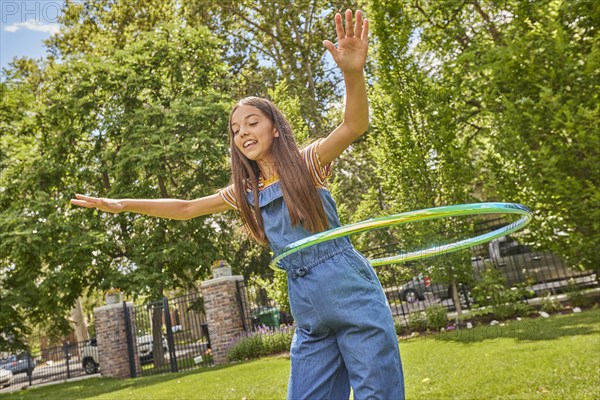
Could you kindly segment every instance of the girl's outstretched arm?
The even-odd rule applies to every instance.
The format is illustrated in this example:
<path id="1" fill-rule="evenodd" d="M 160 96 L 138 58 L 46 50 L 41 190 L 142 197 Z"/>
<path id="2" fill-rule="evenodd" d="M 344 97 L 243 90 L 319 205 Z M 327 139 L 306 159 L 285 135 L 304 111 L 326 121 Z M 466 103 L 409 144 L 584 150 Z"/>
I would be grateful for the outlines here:
<path id="1" fill-rule="evenodd" d="M 188 220 L 193 218 L 218 212 L 222 212 L 232 208 L 222 198 L 218 193 L 191 201 L 172 199 L 112 199 L 91 197 L 77 194 L 75 199 L 71 199 L 71 204 L 88 208 L 96 208 L 102 211 L 113 213 L 128 212 L 132 212 L 162 218 L 181 220 Z"/>
<path id="2" fill-rule="evenodd" d="M 317 150 L 321 163 L 326 164 L 338 157 L 350 144 L 367 130 L 369 125 L 369 113 L 365 79 L 363 71 L 368 51 L 368 21 L 364 19 L 361 11 L 357 10 L 355 15 L 356 23 L 352 25 L 352 11 L 348 9 L 345 13 L 345 28 L 342 23 L 342 16 L 338 13 L 335 17 L 335 21 L 338 43 L 337 47 L 331 42 L 326 40 L 322 43 L 329 51 L 343 74 L 346 90 L 346 101 L 343 122 L 325 139 L 319 145 Z"/>

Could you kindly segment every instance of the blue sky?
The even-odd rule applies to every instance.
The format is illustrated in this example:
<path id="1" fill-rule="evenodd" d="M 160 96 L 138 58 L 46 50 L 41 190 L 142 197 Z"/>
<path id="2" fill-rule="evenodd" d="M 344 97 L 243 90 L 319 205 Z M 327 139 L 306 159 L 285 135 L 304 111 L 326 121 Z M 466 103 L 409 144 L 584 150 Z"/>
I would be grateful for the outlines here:
<path id="1" fill-rule="evenodd" d="M 26 56 L 32 58 L 40 58 L 47 55 L 43 41 L 59 30 L 58 18 L 65 0 L 0 0 L 0 68 L 6 68 L 13 58 Z"/>

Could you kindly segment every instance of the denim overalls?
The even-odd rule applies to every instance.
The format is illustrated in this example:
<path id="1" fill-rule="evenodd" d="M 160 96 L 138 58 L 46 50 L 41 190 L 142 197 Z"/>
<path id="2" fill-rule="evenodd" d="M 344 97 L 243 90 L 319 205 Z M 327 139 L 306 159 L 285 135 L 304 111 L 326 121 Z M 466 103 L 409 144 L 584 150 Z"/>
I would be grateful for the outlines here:
<path id="1" fill-rule="evenodd" d="M 395 400 L 404 398 L 404 386 L 401 362 L 393 319 L 380 283 L 368 261 L 354 249 L 349 240 L 345 237 L 308 247 L 283 259 L 279 264 L 287 273 L 291 310 L 297 326 L 291 346 L 291 372 L 288 390 L 288 399 L 348 399 L 351 384 L 355 400 L 370 399 Z M 259 191 L 259 204 L 267 235 L 272 249 L 277 255 L 285 245 L 312 234 L 299 226 L 292 226 L 287 208 L 284 203 L 279 181 Z M 340 226 L 335 202 L 326 188 L 318 188 L 331 229 Z M 254 204 L 253 194 L 248 192 L 248 200 Z"/>

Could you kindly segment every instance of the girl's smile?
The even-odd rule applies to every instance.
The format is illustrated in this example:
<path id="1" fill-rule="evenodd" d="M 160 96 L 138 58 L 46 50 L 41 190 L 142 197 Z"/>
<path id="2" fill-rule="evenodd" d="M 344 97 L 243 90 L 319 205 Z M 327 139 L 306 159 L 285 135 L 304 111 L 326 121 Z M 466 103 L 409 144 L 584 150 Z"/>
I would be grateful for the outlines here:
<path id="1" fill-rule="evenodd" d="M 280 136 L 272 122 L 259 108 L 249 105 L 241 105 L 236 108 L 231 118 L 231 130 L 233 134 L 234 143 L 244 156 L 259 163 L 272 162 L 272 147 L 274 138 Z"/>

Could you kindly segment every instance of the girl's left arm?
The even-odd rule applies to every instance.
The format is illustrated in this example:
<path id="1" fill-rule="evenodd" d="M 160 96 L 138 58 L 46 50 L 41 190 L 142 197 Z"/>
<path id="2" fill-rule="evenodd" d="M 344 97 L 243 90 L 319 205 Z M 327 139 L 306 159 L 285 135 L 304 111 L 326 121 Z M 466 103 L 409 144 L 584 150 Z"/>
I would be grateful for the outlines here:
<path id="1" fill-rule="evenodd" d="M 322 42 L 329 51 L 343 74 L 346 91 L 346 98 L 343 122 L 321 142 L 316 150 L 322 165 L 328 164 L 340 155 L 348 146 L 368 129 L 369 123 L 369 111 L 365 79 L 363 71 L 368 49 L 368 21 L 364 19 L 361 10 L 356 10 L 356 25 L 352 25 L 352 11 L 348 9 L 345 13 L 345 30 L 342 24 L 342 18 L 341 14 L 336 14 L 335 20 L 338 43 L 337 47 L 331 42 L 326 40 Z"/>

